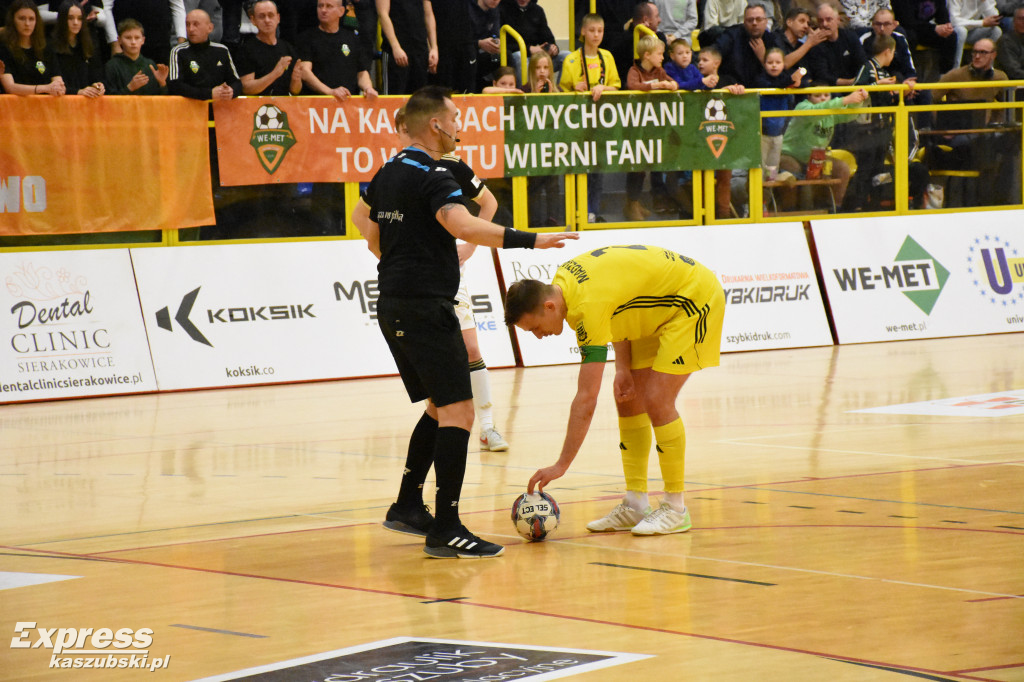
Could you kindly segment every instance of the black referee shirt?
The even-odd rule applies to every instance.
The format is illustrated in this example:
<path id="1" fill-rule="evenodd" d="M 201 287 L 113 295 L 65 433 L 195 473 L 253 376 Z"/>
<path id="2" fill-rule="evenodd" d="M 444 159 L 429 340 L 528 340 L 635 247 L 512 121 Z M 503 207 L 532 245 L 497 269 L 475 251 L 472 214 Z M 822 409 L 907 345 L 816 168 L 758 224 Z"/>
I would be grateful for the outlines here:
<path id="1" fill-rule="evenodd" d="M 464 194 L 450 171 L 423 151 L 408 147 L 388 161 L 372 179 L 363 197 L 370 209 L 370 219 L 379 225 L 381 258 L 378 267 L 378 287 L 381 295 L 403 298 L 435 297 L 454 298 L 458 290 L 460 275 L 455 239 L 436 219 L 436 213 L 442 206 L 452 203 L 466 204 Z"/>

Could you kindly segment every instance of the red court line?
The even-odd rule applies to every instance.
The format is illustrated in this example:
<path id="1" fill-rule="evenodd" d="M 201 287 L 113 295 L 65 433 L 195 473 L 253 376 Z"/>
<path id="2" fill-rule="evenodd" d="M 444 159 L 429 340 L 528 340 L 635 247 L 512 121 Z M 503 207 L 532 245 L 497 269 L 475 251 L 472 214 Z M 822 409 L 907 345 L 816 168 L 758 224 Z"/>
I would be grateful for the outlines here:
<path id="1" fill-rule="evenodd" d="M 743 530 L 797 528 L 856 528 L 902 530 L 925 530 L 1020 535 L 1024 535 L 1024 531 L 1015 531 L 1003 529 L 986 529 L 906 525 L 842 524 L 765 524 L 763 525 L 746 525 L 702 527 L 693 531 L 703 532 L 719 530 Z M 187 545 L 244 540 L 290 534 L 335 530 L 378 525 L 377 521 L 299 529 L 267 532 L 196 540 L 192 540 L 152 545 L 147 545 L 85 553 L 81 556 L 96 556 Z M 552 542 L 597 537 L 592 533 L 569 537 L 552 538 Z M 504 510 L 483 510 L 463 515 L 494 513 Z M 46 550 L 32 548 L 30 551 L 45 552 Z M 73 539 L 58 542 L 74 542 L 83 541 Z M 1013 597 L 997 597 L 992 599 L 1005 599 Z M 626 534 L 622 533 L 613 533 L 608 535 Z"/>
<path id="2" fill-rule="evenodd" d="M 1024 667 L 1024 662 L 1019 663 L 1009 664 L 999 666 L 983 667 L 953 671 L 949 671 L 950 674 L 956 674 L 987 671 Z"/>
<path id="3" fill-rule="evenodd" d="M 484 608 L 507 612 L 624 628 L 762 648 L 772 650 L 803 654 L 853 663 L 859 663 L 938 675 L 951 673 L 925 668 L 911 667 L 893 663 L 864 659 L 783 646 L 696 633 L 576 616 L 461 600 L 445 602 L 446 604 Z M 379 589 L 238 572 L 131 559 L 113 558 L 111 562 L 184 570 L 219 575 L 352 591 L 373 594 L 411 598 L 419 600 L 433 600 L 437 596 L 412 594 Z M 70 558 L 88 558 L 88 555 L 54 551 L 26 550 L 44 554 L 66 556 Z M 981 682 L 1002 682 L 996 679 L 970 677 Z M 0 549 L 27 551 L 18 547 L 0 546 Z"/>
<path id="4" fill-rule="evenodd" d="M 968 602 L 984 602 L 1001 600 L 1019 598 L 1024 598 L 1024 593 L 1019 595 L 1002 597 L 978 598 L 980 599 L 965 600 Z"/>

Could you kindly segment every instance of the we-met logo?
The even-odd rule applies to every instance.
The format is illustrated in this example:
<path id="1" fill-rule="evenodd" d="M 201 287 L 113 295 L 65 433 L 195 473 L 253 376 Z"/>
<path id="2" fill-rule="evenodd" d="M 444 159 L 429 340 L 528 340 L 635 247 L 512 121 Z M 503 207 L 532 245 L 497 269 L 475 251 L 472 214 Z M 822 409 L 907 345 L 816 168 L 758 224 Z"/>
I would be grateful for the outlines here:
<path id="1" fill-rule="evenodd" d="M 833 269 L 833 274 L 842 292 L 900 291 L 924 313 L 930 314 L 949 277 L 949 271 L 914 240 L 908 236 L 891 264 L 879 264 Z"/>

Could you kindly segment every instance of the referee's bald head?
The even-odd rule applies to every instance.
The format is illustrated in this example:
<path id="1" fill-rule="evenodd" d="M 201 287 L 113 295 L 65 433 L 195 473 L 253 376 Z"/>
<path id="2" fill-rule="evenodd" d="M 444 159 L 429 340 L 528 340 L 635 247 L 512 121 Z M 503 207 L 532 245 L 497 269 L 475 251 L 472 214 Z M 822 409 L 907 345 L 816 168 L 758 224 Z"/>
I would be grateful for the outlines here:
<path id="1" fill-rule="evenodd" d="M 431 119 L 444 113 L 447 108 L 446 101 L 451 99 L 451 89 L 442 86 L 428 85 L 416 91 L 405 104 L 405 124 L 410 136 L 416 136 L 427 130 L 427 125 Z"/>

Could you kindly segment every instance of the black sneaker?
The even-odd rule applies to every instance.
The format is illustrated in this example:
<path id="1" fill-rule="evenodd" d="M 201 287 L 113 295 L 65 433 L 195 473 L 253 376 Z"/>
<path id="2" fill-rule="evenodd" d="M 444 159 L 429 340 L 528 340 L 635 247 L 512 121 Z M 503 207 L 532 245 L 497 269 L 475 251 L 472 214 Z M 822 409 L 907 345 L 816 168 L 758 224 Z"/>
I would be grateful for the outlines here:
<path id="1" fill-rule="evenodd" d="M 426 505 L 414 507 L 403 507 L 394 502 L 387 512 L 386 519 L 383 523 L 384 528 L 392 531 L 421 537 L 426 536 L 434 520 Z"/>
<path id="2" fill-rule="evenodd" d="M 487 558 L 500 556 L 504 550 L 503 546 L 485 541 L 468 531 L 465 526 L 461 525 L 451 530 L 427 534 L 424 551 L 427 555 L 433 558 Z"/>

